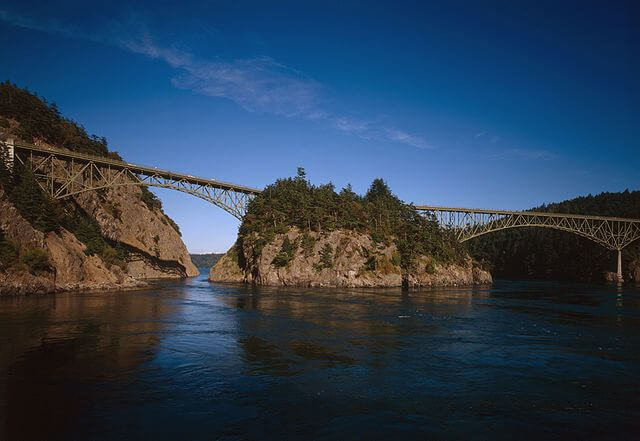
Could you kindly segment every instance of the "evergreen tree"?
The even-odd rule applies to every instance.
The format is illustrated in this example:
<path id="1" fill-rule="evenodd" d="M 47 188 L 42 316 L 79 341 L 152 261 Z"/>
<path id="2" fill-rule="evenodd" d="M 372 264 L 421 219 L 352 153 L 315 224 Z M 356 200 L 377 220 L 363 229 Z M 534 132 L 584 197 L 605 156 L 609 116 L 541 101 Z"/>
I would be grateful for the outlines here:
<path id="1" fill-rule="evenodd" d="M 257 253 L 279 233 L 286 232 L 288 228 L 294 226 L 305 231 L 327 232 L 337 229 L 348 229 L 370 234 L 375 241 L 387 243 L 395 242 L 399 249 L 401 266 L 409 269 L 417 256 L 428 253 L 441 261 L 459 260 L 464 254 L 464 247 L 459 244 L 456 239 L 441 229 L 433 217 L 423 216 L 416 212 L 414 207 L 403 202 L 393 194 L 382 179 L 375 179 L 364 197 L 357 195 L 349 185 L 337 193 L 332 183 L 316 186 L 308 182 L 303 168 L 299 168 L 295 178 L 279 179 L 250 202 L 247 212 L 240 227 L 238 244 L 242 247 L 244 243 L 251 244 Z M 288 254 L 282 249 L 275 264 L 287 264 Z M 313 243 L 307 239 L 302 245 L 306 256 L 312 251 Z M 324 255 L 328 257 L 328 251 L 323 249 Z"/>
<path id="2" fill-rule="evenodd" d="M 39 227 L 43 212 L 44 198 L 31 167 L 25 166 L 21 166 L 17 168 L 17 181 L 12 193 L 12 202 L 24 218 L 37 228 Z"/>
<path id="3" fill-rule="evenodd" d="M 13 184 L 13 176 L 9 161 L 9 154 L 7 145 L 3 143 L 0 143 L 0 184 L 6 193 L 10 194 L 12 190 Z"/>

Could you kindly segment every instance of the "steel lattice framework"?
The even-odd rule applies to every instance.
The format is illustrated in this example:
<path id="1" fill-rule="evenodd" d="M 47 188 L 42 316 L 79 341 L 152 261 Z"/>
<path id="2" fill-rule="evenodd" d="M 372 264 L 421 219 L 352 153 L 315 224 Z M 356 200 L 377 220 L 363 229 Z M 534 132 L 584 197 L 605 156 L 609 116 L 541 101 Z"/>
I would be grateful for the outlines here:
<path id="1" fill-rule="evenodd" d="M 3 145 L 8 148 L 10 162 L 31 167 L 41 187 L 53 197 L 59 199 L 90 191 L 128 185 L 151 186 L 173 189 L 199 197 L 223 209 L 241 220 L 246 212 L 249 201 L 262 190 L 211 179 L 202 178 L 134 164 L 119 160 L 62 150 L 12 142 Z M 451 228 L 461 242 L 492 232 L 516 227 L 542 227 L 570 232 L 587 238 L 618 253 L 618 280 L 622 281 L 621 260 L 621 250 L 636 240 L 640 239 L 640 219 L 578 215 L 568 214 L 475 209 L 422 205 L 415 206 L 416 210 L 430 214 L 444 227 Z"/>
<path id="2" fill-rule="evenodd" d="M 541 227 L 555 229 L 570 232 L 590 239 L 611 250 L 620 250 L 636 240 L 640 239 L 640 219 L 636 219 L 537 212 L 527 212 L 458 208 L 434 206 L 416 206 L 417 210 L 433 214 L 441 225 L 453 229 L 456 235 L 461 242 L 495 231 L 519 227 Z"/>
<path id="3" fill-rule="evenodd" d="M 40 186 L 54 198 L 61 199 L 84 192 L 121 186 L 152 186 L 177 190 L 203 199 L 223 209 L 239 219 L 244 216 L 249 201 L 262 190 L 211 179 L 202 178 L 135 164 L 108 158 L 18 143 L 8 145 L 13 162 L 31 167 Z"/>

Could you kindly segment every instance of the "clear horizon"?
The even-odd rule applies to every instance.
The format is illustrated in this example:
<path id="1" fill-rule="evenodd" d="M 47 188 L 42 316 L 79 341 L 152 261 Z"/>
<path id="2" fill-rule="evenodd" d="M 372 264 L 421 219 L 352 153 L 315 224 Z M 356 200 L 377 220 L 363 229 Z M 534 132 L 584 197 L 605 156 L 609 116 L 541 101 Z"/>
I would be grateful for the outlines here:
<path id="1" fill-rule="evenodd" d="M 178 14 L 170 4 L 143 2 L 134 7 L 120 1 L 88 9 L 84 3 L 10 2 L 0 5 L 0 47 L 4 57 L 2 81 L 9 80 L 57 103 L 62 113 L 84 125 L 88 132 L 102 136 L 128 161 L 256 187 L 296 173 L 297 166 L 304 166 L 312 183 L 333 182 L 338 189 L 350 183 L 358 193 L 364 193 L 373 179 L 382 177 L 400 199 L 419 204 L 521 209 L 589 194 L 640 188 L 639 114 L 638 7 L 631 2 L 619 2 L 615 7 L 594 3 L 521 2 L 516 6 L 495 2 L 490 5 L 369 3 L 262 6 L 258 3 L 182 3 Z M 225 252 L 234 242 L 239 221 L 220 209 L 183 193 L 152 188 L 183 232 L 183 239 L 191 253 Z"/>

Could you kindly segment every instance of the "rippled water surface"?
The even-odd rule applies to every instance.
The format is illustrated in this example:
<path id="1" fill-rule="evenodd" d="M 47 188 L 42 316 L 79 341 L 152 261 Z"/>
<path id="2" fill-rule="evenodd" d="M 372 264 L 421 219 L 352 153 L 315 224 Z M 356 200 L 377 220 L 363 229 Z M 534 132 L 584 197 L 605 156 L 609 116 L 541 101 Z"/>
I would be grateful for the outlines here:
<path id="1" fill-rule="evenodd" d="M 640 439 L 640 289 L 528 281 L 498 281 L 491 289 L 464 288 L 405 293 L 398 290 L 371 290 L 265 289 L 209 284 L 204 277 L 163 284 L 161 289 L 132 292 L 0 298 L 0 439 L 68 440 L 367 439 Z"/>

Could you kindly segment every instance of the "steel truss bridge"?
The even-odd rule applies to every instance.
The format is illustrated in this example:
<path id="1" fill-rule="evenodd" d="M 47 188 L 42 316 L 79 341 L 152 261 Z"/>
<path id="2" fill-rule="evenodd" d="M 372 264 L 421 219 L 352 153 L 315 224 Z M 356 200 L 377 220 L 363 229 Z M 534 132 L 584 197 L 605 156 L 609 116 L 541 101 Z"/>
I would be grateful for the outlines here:
<path id="1" fill-rule="evenodd" d="M 618 254 L 618 280 L 622 280 L 621 259 L 621 250 L 640 238 L 640 219 L 540 212 L 495 210 L 460 208 L 421 205 L 414 207 L 419 211 L 434 215 L 437 220 L 442 226 L 452 229 L 459 241 L 463 242 L 485 234 L 510 228 L 527 227 L 540 227 L 554 229 L 573 233 L 589 239 Z"/>
<path id="2" fill-rule="evenodd" d="M 249 201 L 262 190 L 216 180 L 177 173 L 152 167 L 138 165 L 118 160 L 63 150 L 16 143 L 8 144 L 10 161 L 31 167 L 41 188 L 53 198 L 61 199 L 89 191 L 131 185 L 167 188 L 187 193 L 205 200 L 223 209 L 239 219 L 243 217 Z"/>
<path id="3" fill-rule="evenodd" d="M 205 200 L 223 209 L 241 220 L 251 199 L 260 193 L 260 189 L 148 167 L 108 158 L 14 142 L 5 143 L 9 153 L 8 161 L 31 167 L 41 188 L 53 198 L 61 199 L 89 191 L 131 185 L 167 188 L 187 193 Z M 640 219 L 537 212 L 475 209 L 417 205 L 416 210 L 433 216 L 445 228 L 450 228 L 461 242 L 492 232 L 516 227 L 543 227 L 569 232 L 582 236 L 618 253 L 618 280 L 622 281 L 621 260 L 621 250 L 636 240 L 640 239 Z"/>

